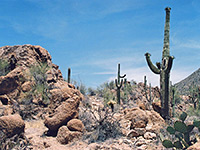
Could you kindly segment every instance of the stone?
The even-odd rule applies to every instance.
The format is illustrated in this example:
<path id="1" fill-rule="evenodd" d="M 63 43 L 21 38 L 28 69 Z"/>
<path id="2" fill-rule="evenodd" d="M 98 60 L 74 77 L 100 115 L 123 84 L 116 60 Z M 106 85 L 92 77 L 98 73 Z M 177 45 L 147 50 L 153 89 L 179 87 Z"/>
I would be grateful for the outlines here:
<path id="1" fill-rule="evenodd" d="M 124 111 L 125 117 L 124 115 L 125 119 L 126 119 L 131 121 L 131 125 L 130 129 L 139 128 L 145 128 L 148 121 L 148 119 L 145 113 L 146 112 L 140 109 L 141 108 L 135 107 L 137 108 L 125 109 Z"/>
<path id="2" fill-rule="evenodd" d="M 32 84 L 30 81 L 26 81 L 28 82 L 23 83 L 21 87 L 23 92 L 27 92 L 31 90 L 33 85 Z"/>
<path id="3" fill-rule="evenodd" d="M 95 150 L 100 149 L 100 145 L 96 143 L 92 143 L 88 145 L 89 150 Z"/>
<path id="4" fill-rule="evenodd" d="M 56 137 L 57 141 L 61 143 L 62 144 L 67 144 L 75 140 L 79 139 L 82 135 L 82 133 L 77 131 L 71 131 L 66 127 L 68 126 L 63 126 L 59 128 L 58 133 Z"/>
<path id="5" fill-rule="evenodd" d="M 0 102 L 4 105 L 9 105 L 7 104 L 11 101 L 10 100 L 7 95 L 0 95 Z"/>
<path id="6" fill-rule="evenodd" d="M 4 116 L 0 117 L 0 128 L 6 136 L 7 137 L 11 137 L 16 134 L 20 134 L 20 133 L 24 132 L 25 127 L 25 123 L 24 122 L 19 114 L 16 114 L 12 115 Z"/>
<path id="7" fill-rule="evenodd" d="M 161 103 L 159 102 L 152 102 L 152 106 L 154 110 L 155 111 L 159 113 L 160 115 L 161 113 Z"/>
<path id="8" fill-rule="evenodd" d="M 141 136 L 139 138 L 138 136 L 137 142 L 136 140 L 135 145 L 139 147 L 139 146 L 144 145 L 146 145 L 147 141 Z"/>
<path id="9" fill-rule="evenodd" d="M 188 148 L 187 150 L 200 150 L 200 141 L 196 143 Z"/>
<path id="10" fill-rule="evenodd" d="M 144 103 L 139 103 L 138 106 L 140 109 L 145 110 L 146 110 L 146 107 Z"/>
<path id="11" fill-rule="evenodd" d="M 127 137 L 131 138 L 140 136 L 144 135 L 146 131 L 145 128 L 135 128 L 131 130 L 130 130 L 128 134 L 127 133 Z"/>
<path id="12" fill-rule="evenodd" d="M 150 139 L 151 140 L 156 139 L 156 137 L 157 137 L 155 133 L 150 132 L 146 132 L 144 135 L 145 140 L 146 139 Z"/>
<path id="13" fill-rule="evenodd" d="M 68 129 L 71 131 L 76 131 L 83 132 L 84 129 L 84 125 L 81 120 L 77 119 L 71 119 L 67 124 Z"/>
<path id="14" fill-rule="evenodd" d="M 54 115 L 53 113 L 50 117 L 45 117 L 44 123 L 47 128 L 51 131 L 53 131 L 53 132 L 58 130 L 62 125 L 66 125 L 68 121 L 72 120 L 70 119 L 75 119 L 78 115 L 78 108 L 79 104 L 79 100 L 78 98 L 76 99 L 70 99 L 66 101 L 62 102 L 62 104 L 58 107 L 55 109 Z"/>
<path id="15" fill-rule="evenodd" d="M 166 125 L 165 121 L 160 115 L 160 114 L 153 110 L 149 111 L 146 111 L 146 115 L 148 119 L 148 124 L 150 125 L 148 130 L 146 131 L 157 133 L 159 133 L 160 129 L 166 127 Z M 150 127 L 151 125 L 151 129 Z"/>

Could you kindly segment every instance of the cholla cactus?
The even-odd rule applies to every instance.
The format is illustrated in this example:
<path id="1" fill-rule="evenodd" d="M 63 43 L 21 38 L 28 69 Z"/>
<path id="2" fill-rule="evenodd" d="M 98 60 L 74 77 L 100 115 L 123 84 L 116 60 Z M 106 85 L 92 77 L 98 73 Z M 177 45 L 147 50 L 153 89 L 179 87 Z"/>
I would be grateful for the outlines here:
<path id="1" fill-rule="evenodd" d="M 167 118 L 170 116 L 169 113 L 169 84 L 170 72 L 171 70 L 174 57 L 172 56 L 170 56 L 169 41 L 170 20 L 170 12 L 171 8 L 167 7 L 166 9 L 165 7 L 166 13 L 165 31 L 164 34 L 164 43 L 162 55 L 162 61 L 161 63 L 159 62 L 156 63 L 156 66 L 154 66 L 150 58 L 151 55 L 148 53 L 145 54 L 148 65 L 152 72 L 156 74 L 160 74 L 160 81 L 161 105 L 162 108 L 161 113 L 162 117 L 166 119 Z"/>

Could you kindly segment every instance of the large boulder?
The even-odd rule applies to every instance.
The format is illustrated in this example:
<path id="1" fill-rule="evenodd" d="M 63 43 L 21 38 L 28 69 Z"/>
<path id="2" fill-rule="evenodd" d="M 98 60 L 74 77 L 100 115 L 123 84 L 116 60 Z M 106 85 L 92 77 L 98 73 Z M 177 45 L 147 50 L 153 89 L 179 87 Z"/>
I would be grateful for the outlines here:
<path id="1" fill-rule="evenodd" d="M 82 133 L 77 131 L 71 131 L 66 127 L 68 126 L 63 126 L 61 127 L 60 127 L 56 138 L 58 141 L 59 142 L 62 144 L 69 144 L 67 143 L 74 141 L 72 140 L 79 139 L 82 135 Z"/>
<path id="2" fill-rule="evenodd" d="M 137 107 L 136 108 L 126 109 L 124 111 L 125 117 L 124 115 L 125 119 L 132 121 L 131 122 L 131 127 L 130 127 L 131 129 L 138 128 L 145 128 L 148 122 L 148 119 L 146 115 L 145 111 Z"/>
<path id="3" fill-rule="evenodd" d="M 11 115 L 5 116 L 0 117 L 0 128 L 1 132 L 3 132 L 6 136 L 7 137 L 11 137 L 16 134 L 20 134 L 20 133 L 24 132 L 25 124 L 20 115 L 16 114 L 15 115 Z"/>
<path id="4" fill-rule="evenodd" d="M 149 111 L 150 110 L 143 110 L 138 107 L 133 108 L 127 109 L 126 109 L 122 112 L 124 113 L 122 117 L 122 118 L 131 122 L 131 124 L 129 130 L 133 131 L 127 134 L 132 136 L 135 135 L 135 136 L 139 136 L 140 135 L 138 131 L 139 131 L 138 129 L 142 130 L 142 131 L 144 130 L 148 132 L 158 133 L 162 127 L 163 128 L 165 126 L 165 122 L 163 118 L 161 117 L 159 113 L 158 113 L 153 110 Z M 145 129 L 142 129 L 143 128 Z"/>
<path id="5" fill-rule="evenodd" d="M 81 120 L 77 119 L 73 119 L 71 120 L 67 123 L 68 130 L 69 129 L 71 131 L 76 131 L 83 132 L 84 128 L 84 125 Z"/>
<path id="6" fill-rule="evenodd" d="M 67 100 L 63 102 L 62 103 L 59 107 L 56 108 L 54 113 L 49 117 L 46 117 L 44 123 L 47 128 L 51 131 L 53 131 L 53 132 L 58 130 L 59 128 L 60 127 L 67 124 L 68 121 L 70 120 L 78 117 L 78 111 L 79 101 L 80 103 L 78 96 L 76 99 L 72 99 L 72 98 Z"/>

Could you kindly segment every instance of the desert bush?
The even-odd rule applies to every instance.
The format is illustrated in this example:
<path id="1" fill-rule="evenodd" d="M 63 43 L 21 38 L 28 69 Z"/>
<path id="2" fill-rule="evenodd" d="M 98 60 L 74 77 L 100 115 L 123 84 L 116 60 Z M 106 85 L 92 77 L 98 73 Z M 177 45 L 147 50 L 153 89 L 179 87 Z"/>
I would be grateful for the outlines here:
<path id="1" fill-rule="evenodd" d="M 87 90 L 88 95 L 92 96 L 96 95 L 96 90 L 92 89 L 94 88 L 89 87 Z"/>
<path id="2" fill-rule="evenodd" d="M 10 69 L 9 71 L 9 64 L 7 60 L 0 59 L 0 76 L 5 76 L 8 72 L 9 74 Z"/>
<path id="3" fill-rule="evenodd" d="M 47 77 L 46 72 L 51 68 L 47 65 L 49 64 L 43 63 L 39 63 L 39 65 L 35 65 L 31 66 L 30 71 L 31 78 L 32 77 L 34 78 L 30 79 L 34 81 L 34 85 L 32 89 L 32 93 L 35 98 L 40 99 L 41 97 L 41 99 L 40 103 L 45 106 L 47 106 L 50 102 L 50 96 L 51 96 L 49 91 L 50 89 L 50 87 L 47 82 Z"/>
<path id="4" fill-rule="evenodd" d="M 115 118 L 113 117 L 114 113 L 109 111 L 109 109 L 107 108 L 102 108 L 104 109 L 98 108 L 98 110 L 94 110 L 90 108 L 83 108 L 79 113 L 79 119 L 82 120 L 83 123 L 87 132 L 84 134 L 83 139 L 88 141 L 88 143 L 99 142 L 97 141 L 102 141 L 102 142 L 110 138 L 116 138 L 122 135 L 121 129 L 119 121 Z"/>
<path id="5" fill-rule="evenodd" d="M 32 145 L 29 143 L 29 141 L 23 133 L 22 133 L 19 135 L 17 135 L 17 134 L 10 138 L 7 138 L 2 131 L 1 129 L 0 132 L 0 150 L 28 150 L 32 149 L 28 146 Z"/>

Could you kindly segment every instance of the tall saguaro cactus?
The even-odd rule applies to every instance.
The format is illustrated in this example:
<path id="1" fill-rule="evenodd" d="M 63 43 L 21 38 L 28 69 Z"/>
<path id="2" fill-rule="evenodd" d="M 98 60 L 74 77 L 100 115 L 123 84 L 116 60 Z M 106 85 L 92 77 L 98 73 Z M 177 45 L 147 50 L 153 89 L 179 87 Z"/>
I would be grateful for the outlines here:
<path id="1" fill-rule="evenodd" d="M 120 103 L 120 88 L 122 87 L 123 79 L 126 75 L 125 73 L 122 77 L 120 74 L 120 62 L 118 65 L 118 75 L 116 80 L 115 78 L 115 82 L 117 89 L 117 101 L 119 105 Z M 120 79 L 121 79 L 121 80 L 120 81 Z"/>
<path id="2" fill-rule="evenodd" d="M 144 89 L 147 102 L 148 101 L 147 88 L 147 80 L 145 75 L 144 78 Z"/>
<path id="3" fill-rule="evenodd" d="M 170 23 L 170 12 L 171 8 L 167 7 L 166 9 L 165 7 L 166 13 L 165 27 L 164 34 L 164 44 L 162 54 L 162 61 L 161 63 L 159 62 L 156 63 L 156 66 L 154 66 L 150 58 L 151 55 L 148 53 L 145 54 L 148 65 L 151 70 L 156 74 L 160 74 L 160 88 L 161 106 L 161 113 L 162 117 L 166 119 L 169 115 L 169 86 L 170 70 L 171 70 L 174 57 L 172 56 L 170 56 L 169 39 Z"/>
<path id="4" fill-rule="evenodd" d="M 70 83 L 71 75 L 71 68 L 68 68 L 68 83 Z"/>

